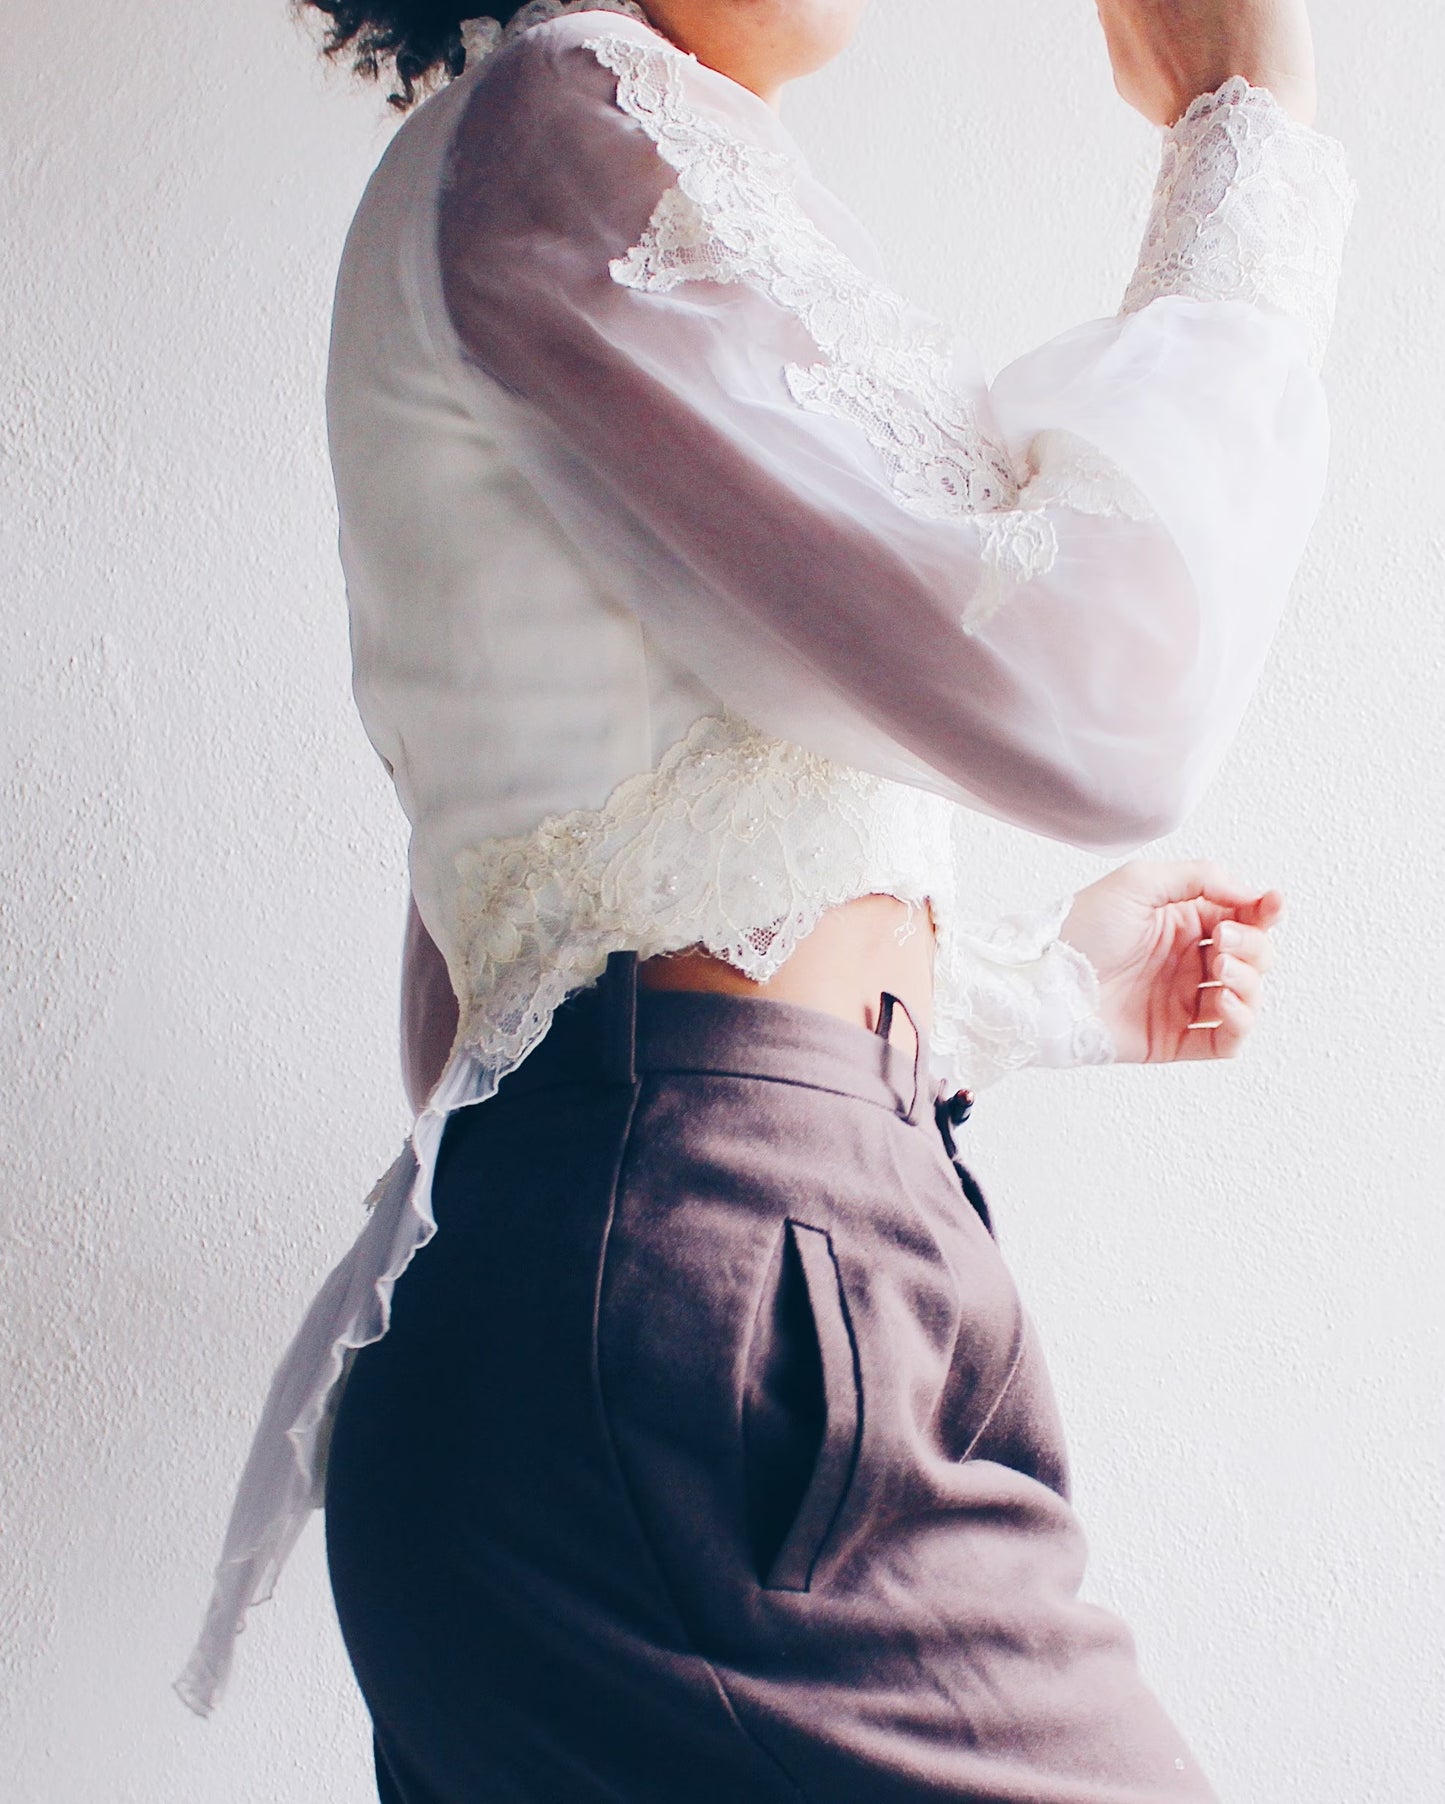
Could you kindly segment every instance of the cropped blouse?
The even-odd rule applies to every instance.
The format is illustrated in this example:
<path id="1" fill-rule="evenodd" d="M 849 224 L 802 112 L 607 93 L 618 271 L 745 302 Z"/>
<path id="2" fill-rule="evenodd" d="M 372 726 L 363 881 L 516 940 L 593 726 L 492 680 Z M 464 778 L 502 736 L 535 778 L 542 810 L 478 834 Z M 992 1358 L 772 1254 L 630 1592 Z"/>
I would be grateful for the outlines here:
<path id="1" fill-rule="evenodd" d="M 1070 898 L 997 922 L 969 916 L 973 825 L 981 813 L 1084 847 L 1130 850 L 1186 817 L 1227 749 L 1259 675 L 1323 491 L 1328 431 L 1319 374 L 1353 192 L 1341 149 L 1239 77 L 1198 98 L 1168 132 L 1139 262 L 1117 315 L 1071 329 L 986 381 L 974 355 L 887 285 L 865 230 L 817 181 L 771 106 L 668 42 L 628 0 L 534 0 L 498 50 L 425 100 L 395 132 L 358 206 L 337 275 L 327 396 L 358 709 L 411 825 L 411 888 L 458 999 L 455 1043 L 353 1246 L 326 1280 L 276 1372 L 239 1486 L 202 1635 L 176 1689 L 202 1715 L 219 1697 L 248 1605 L 265 1598 L 323 1487 L 326 1434 L 352 1354 L 385 1332 L 394 1282 L 434 1231 L 430 1177 L 449 1113 L 487 1098 L 538 1042 L 564 996 L 597 980 L 613 947 L 649 955 L 700 944 L 757 979 L 771 975 L 829 906 L 874 891 L 930 908 L 936 929 L 932 1087 L 978 1087 L 1021 1065 L 1102 1062 L 1112 1057 L 1088 960 L 1057 937 Z"/>

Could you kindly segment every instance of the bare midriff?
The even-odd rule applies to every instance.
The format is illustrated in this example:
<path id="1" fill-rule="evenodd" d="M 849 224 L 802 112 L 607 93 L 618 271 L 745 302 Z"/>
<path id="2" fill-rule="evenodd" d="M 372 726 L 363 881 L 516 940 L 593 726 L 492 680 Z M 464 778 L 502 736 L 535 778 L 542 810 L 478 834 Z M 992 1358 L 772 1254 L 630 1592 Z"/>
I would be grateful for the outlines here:
<path id="1" fill-rule="evenodd" d="M 910 906 L 892 895 L 872 893 L 829 908 L 772 977 L 760 983 L 698 946 L 639 960 L 638 985 L 649 989 L 704 990 L 794 1003 L 829 1013 L 873 1031 L 877 1027 L 880 992 L 887 990 L 899 998 L 925 1036 L 931 1033 L 935 928 L 929 903 L 913 905 L 912 932 L 906 932 Z"/>

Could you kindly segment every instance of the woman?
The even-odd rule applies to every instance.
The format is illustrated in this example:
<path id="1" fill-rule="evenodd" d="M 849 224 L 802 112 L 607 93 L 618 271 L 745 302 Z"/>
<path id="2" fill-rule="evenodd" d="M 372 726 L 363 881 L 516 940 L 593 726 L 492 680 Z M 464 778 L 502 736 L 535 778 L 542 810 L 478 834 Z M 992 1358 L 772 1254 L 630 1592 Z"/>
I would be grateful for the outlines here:
<path id="1" fill-rule="evenodd" d="M 357 210 L 338 277 L 327 400 L 360 711 L 413 827 L 405 1021 L 417 1126 L 277 1373 L 235 1507 L 207 1630 L 179 1689 L 202 1712 L 220 1693 L 235 1631 L 323 1494 L 336 1607 L 374 1727 L 380 1796 L 413 1804 L 783 1800 L 1111 1804 L 1211 1798 L 1209 1783 L 1140 1677 L 1127 1628 L 1079 1598 L 1083 1549 L 1048 1374 L 953 1136 L 977 1087 L 1020 1065 L 1234 1056 L 1249 1031 L 1281 904 L 1206 864 L 1134 863 L 1027 918 L 970 923 L 970 822 L 980 811 L 1085 847 L 1131 848 L 1179 823 L 1205 788 L 1247 705 L 1322 493 L 1326 429 L 1318 376 L 1351 194 L 1338 146 L 1314 133 L 1310 36 L 1300 0 L 1112 0 L 1100 7 L 1121 93 L 1166 131 L 1161 176 L 1139 265 L 1118 316 L 1069 331 L 985 384 L 976 364 L 883 283 L 867 235 L 807 172 L 772 103 L 849 40 L 860 0 L 534 0 L 505 25 L 424 7 L 328 4 L 332 48 L 394 61 L 400 107 L 446 76 L 396 133 Z"/>

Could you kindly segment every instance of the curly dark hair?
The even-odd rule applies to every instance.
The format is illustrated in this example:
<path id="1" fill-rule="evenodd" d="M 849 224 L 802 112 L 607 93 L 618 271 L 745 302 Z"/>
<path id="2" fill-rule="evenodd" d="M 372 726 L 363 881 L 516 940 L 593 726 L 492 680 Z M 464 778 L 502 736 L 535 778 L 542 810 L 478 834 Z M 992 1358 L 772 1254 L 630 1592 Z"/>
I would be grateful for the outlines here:
<path id="1" fill-rule="evenodd" d="M 400 90 L 387 95 L 388 104 L 402 111 L 410 108 L 420 93 L 462 73 L 466 61 L 461 34 L 463 20 L 490 16 L 505 24 L 519 9 L 524 0 L 493 0 L 481 7 L 467 0 L 433 3 L 428 0 L 395 0 L 290 0 L 295 13 L 308 17 L 317 11 L 330 19 L 321 53 L 333 59 L 349 51 L 354 72 L 371 81 L 380 80 L 384 63 L 392 66 Z"/>

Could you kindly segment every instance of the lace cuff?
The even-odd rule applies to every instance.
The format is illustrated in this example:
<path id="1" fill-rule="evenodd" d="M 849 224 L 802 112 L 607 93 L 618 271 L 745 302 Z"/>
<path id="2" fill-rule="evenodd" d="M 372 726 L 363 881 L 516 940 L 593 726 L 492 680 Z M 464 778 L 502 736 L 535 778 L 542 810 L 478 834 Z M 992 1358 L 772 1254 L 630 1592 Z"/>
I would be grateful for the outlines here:
<path id="1" fill-rule="evenodd" d="M 1298 320 L 1305 335 L 1313 365 L 1318 367 L 1329 339 L 1345 234 L 1356 195 L 1342 144 L 1293 119 L 1270 92 L 1236 76 L 1196 99 L 1164 137 L 1161 165 L 1138 263 L 1120 310 L 1129 314 L 1166 295 L 1259 303 Z"/>
<path id="2" fill-rule="evenodd" d="M 1098 980 L 1091 962 L 1057 935 L 1075 899 L 1069 893 L 1041 909 L 1007 916 L 987 924 L 962 924 L 940 936 L 935 977 L 935 1018 L 931 1040 L 939 1088 L 980 1088 L 1026 1066 L 1062 1067 L 1114 1062 L 1113 1039 L 1098 1013 Z"/>

